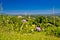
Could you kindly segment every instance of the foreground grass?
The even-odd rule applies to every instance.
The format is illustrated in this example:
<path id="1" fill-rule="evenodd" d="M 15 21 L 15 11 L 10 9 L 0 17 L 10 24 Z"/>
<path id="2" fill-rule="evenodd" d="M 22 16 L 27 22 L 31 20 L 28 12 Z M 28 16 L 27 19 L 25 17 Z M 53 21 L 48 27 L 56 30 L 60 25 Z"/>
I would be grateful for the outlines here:
<path id="1" fill-rule="evenodd" d="M 60 40 L 60 38 L 53 36 L 47 35 L 46 36 L 44 32 L 40 32 L 30 33 L 25 33 L 23 34 L 15 32 L 9 32 L 11 33 L 4 32 L 0 32 L 0 40 Z"/>

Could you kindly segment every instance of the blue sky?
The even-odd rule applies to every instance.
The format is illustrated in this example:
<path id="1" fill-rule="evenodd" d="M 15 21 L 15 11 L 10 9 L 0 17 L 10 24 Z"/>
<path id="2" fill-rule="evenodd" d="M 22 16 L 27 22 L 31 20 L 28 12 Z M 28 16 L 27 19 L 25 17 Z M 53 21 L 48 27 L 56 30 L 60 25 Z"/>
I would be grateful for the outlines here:
<path id="1" fill-rule="evenodd" d="M 54 6 L 55 12 L 56 13 L 60 13 L 60 0 L 0 0 L 1 4 L 2 2 L 3 12 L 10 14 L 22 14 L 26 13 L 31 14 L 48 14 L 52 13 L 52 10 Z"/>

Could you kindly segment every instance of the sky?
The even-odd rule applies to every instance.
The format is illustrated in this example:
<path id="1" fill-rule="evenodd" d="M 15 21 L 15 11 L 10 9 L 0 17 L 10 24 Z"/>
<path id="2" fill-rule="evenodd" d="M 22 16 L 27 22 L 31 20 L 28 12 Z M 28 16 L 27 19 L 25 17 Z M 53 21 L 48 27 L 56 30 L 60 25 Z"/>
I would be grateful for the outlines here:
<path id="1" fill-rule="evenodd" d="M 60 13 L 60 0 L 0 0 L 0 3 L 2 3 L 2 6 L 3 10 L 1 10 L 5 13 L 10 14 L 26 14 L 24 13 L 29 14 L 49 14 L 54 13 L 52 11 L 54 7 L 54 12 L 56 13 Z"/>

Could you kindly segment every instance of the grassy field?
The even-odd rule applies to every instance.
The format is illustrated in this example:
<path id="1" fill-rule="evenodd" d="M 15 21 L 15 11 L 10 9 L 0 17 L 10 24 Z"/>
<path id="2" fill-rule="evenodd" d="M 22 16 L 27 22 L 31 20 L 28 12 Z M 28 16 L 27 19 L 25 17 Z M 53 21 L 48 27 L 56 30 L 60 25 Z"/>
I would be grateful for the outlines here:
<path id="1" fill-rule="evenodd" d="M 35 18 L 33 17 L 31 17 L 27 16 L 29 17 L 21 16 L 12 16 L 4 15 L 0 15 L 0 40 L 60 40 L 60 17 L 59 16 L 47 16 L 49 17 L 43 16 L 39 16 Z M 35 28 L 39 27 L 41 29 L 39 33 L 38 30 L 40 30 Z M 54 17 L 55 17 L 56 20 L 54 20 Z M 54 23 L 54 21 L 55 21 L 55 22 Z"/>
<path id="2" fill-rule="evenodd" d="M 12 32 L 8 33 L 10 32 L 6 33 L 8 32 L 0 32 L 0 40 L 60 40 L 60 38 L 56 37 L 52 35 L 46 35 L 45 32 L 40 32 L 28 33 L 20 34 L 22 33 Z"/>

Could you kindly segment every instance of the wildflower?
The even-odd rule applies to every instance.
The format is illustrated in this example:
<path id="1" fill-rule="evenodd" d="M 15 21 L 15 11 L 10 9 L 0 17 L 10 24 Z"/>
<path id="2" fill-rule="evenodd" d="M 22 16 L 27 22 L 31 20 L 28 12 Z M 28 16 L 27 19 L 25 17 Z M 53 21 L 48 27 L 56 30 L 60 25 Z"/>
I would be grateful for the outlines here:
<path id="1" fill-rule="evenodd" d="M 35 28 L 35 25 L 33 23 L 32 27 Z"/>
<path id="2" fill-rule="evenodd" d="M 31 25 L 34 26 L 36 25 Z"/>
<path id="3" fill-rule="evenodd" d="M 32 32 L 34 32 L 34 29 L 31 29 Z"/>
<path id="4" fill-rule="evenodd" d="M 35 19 L 34 17 L 33 19 Z"/>
<path id="5" fill-rule="evenodd" d="M 37 31 L 41 31 L 41 29 L 38 25 L 36 28 Z"/>
<path id="6" fill-rule="evenodd" d="M 7 22 L 9 21 L 8 19 Z"/>
<path id="7" fill-rule="evenodd" d="M 25 18 L 24 20 L 23 18 L 22 22 L 26 22 Z"/>
<path id="8" fill-rule="evenodd" d="M 22 16 L 18 16 L 18 18 L 22 18 Z"/>
<path id="9" fill-rule="evenodd" d="M 27 17 L 30 19 L 30 16 Z"/>
<path id="10" fill-rule="evenodd" d="M 42 28 L 43 31 L 46 29 Z"/>

